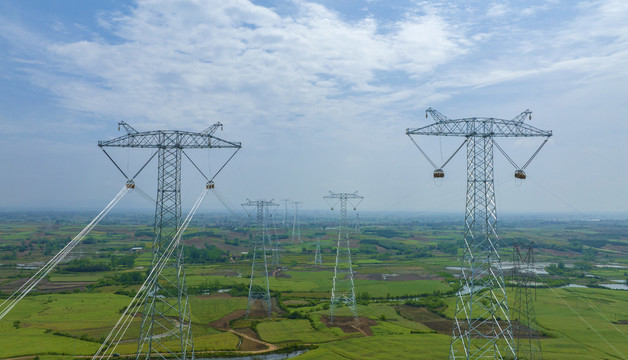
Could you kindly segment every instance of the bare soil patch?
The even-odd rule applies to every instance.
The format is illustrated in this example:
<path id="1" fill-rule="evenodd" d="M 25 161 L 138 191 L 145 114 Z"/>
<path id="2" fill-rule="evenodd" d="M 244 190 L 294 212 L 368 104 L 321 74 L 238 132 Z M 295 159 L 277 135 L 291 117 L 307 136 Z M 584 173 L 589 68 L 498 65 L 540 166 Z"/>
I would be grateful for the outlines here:
<path id="1" fill-rule="evenodd" d="M 330 318 L 327 316 L 321 316 L 320 321 L 324 323 L 328 327 L 338 327 L 345 333 L 352 333 L 359 332 L 366 336 L 372 336 L 373 333 L 370 327 L 375 325 L 378 323 L 374 320 L 362 317 L 358 318 L 358 320 L 351 316 L 335 316 L 333 323 L 330 322 Z"/>
<path id="2" fill-rule="evenodd" d="M 230 321 L 241 318 L 243 318 L 247 315 L 245 310 L 237 310 L 220 319 L 209 323 L 209 326 L 218 330 L 226 331 L 230 329 Z"/>
<path id="3" fill-rule="evenodd" d="M 452 328 L 452 320 L 446 318 L 432 312 L 424 308 L 405 305 L 399 305 L 394 308 L 398 310 L 401 316 L 409 320 L 421 323 L 433 330 L 439 333 L 448 335 L 451 334 Z"/>
<path id="4" fill-rule="evenodd" d="M 87 286 L 93 282 L 54 282 L 42 281 L 37 287 L 37 291 L 42 292 L 49 292 L 68 291 L 76 289 L 85 290 Z"/>
<path id="5" fill-rule="evenodd" d="M 241 341 L 239 349 L 242 351 L 256 351 L 265 350 L 269 347 L 259 342 L 257 342 L 245 337 L 241 337 Z"/>

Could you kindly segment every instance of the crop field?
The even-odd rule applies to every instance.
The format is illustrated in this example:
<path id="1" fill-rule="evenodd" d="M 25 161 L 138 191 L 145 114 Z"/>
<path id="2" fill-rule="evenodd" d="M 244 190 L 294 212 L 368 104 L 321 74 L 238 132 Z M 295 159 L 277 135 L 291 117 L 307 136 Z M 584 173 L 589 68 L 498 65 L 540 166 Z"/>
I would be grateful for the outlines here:
<path id="1" fill-rule="evenodd" d="M 265 353 L 273 350 L 309 349 L 294 359 L 434 359 L 447 357 L 456 300 L 461 251 L 462 224 L 448 219 L 438 221 L 407 218 L 391 224 L 376 218 L 365 220 L 360 232 L 351 236 L 352 265 L 359 320 L 354 322 L 348 306 L 337 307 L 331 322 L 329 306 L 334 268 L 337 233 L 333 222 L 303 221 L 302 243 L 291 242 L 291 229 L 277 229 L 281 246 L 280 267 L 269 267 L 269 284 L 273 307 L 270 318 L 266 316 L 259 302 L 255 303 L 250 316 L 246 318 L 248 288 L 251 271 L 250 246 L 256 231 L 229 223 L 223 224 L 205 219 L 190 226 L 184 237 L 184 260 L 195 349 L 198 357 Z M 501 223 L 501 254 L 505 265 L 512 260 L 512 241 L 534 240 L 536 247 L 535 255 L 540 271 L 535 280 L 537 287 L 528 289 L 533 295 L 544 360 L 628 359 L 628 291 L 624 290 L 628 276 L 628 221 L 551 221 L 508 218 Z M 52 272 L 0 322 L 0 360 L 20 357 L 62 360 L 93 355 L 133 298 L 151 266 L 152 227 L 150 216 L 117 216 L 99 226 Z M 0 213 L 0 296 L 7 297 L 80 231 L 89 220 L 89 216 L 78 214 L 27 220 Z M 115 351 L 123 355 L 136 353 L 141 317 L 136 316 Z M 314 265 L 315 239 L 321 238 L 323 265 Z M 512 302 L 516 294 L 506 271 L 507 298 Z M 610 283 L 618 289 L 605 288 Z"/>

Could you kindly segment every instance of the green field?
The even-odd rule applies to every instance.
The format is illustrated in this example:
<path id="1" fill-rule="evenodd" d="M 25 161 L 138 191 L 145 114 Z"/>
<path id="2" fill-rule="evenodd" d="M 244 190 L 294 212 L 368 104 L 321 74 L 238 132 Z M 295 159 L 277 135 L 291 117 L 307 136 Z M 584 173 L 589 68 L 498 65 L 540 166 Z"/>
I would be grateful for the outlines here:
<path id="1" fill-rule="evenodd" d="M 357 309 L 362 324 L 359 330 L 350 321 L 352 314 L 347 306 L 335 310 L 336 322 L 329 323 L 329 303 L 334 267 L 336 233 L 332 226 L 303 226 L 303 243 L 294 243 L 284 238 L 280 269 L 269 280 L 274 309 L 270 319 L 258 312 L 245 319 L 251 259 L 241 253 L 248 250 L 251 231 L 230 225 L 188 229 L 185 245 L 203 250 L 214 246 L 220 256 L 202 260 L 188 260 L 185 268 L 196 351 L 207 357 L 225 352 L 263 351 L 271 344 L 280 348 L 298 345 L 314 348 L 294 359 L 430 359 L 447 357 L 456 298 L 452 296 L 458 270 L 446 268 L 459 265 L 460 250 L 456 249 L 462 230 L 458 222 L 408 222 L 393 226 L 374 220 L 352 239 L 352 253 Z M 32 295 L 28 296 L 0 322 L 0 359 L 24 356 L 63 360 L 94 354 L 138 289 L 137 279 L 124 276 L 135 273 L 141 280 L 151 263 L 150 217 L 144 225 L 126 224 L 123 217 L 101 225 L 72 253 L 74 261 L 60 264 Z M 532 239 L 537 243 L 537 262 L 561 264 L 559 273 L 539 277 L 537 282 L 547 282 L 555 287 L 534 289 L 537 323 L 543 335 L 541 339 L 544 359 L 628 359 L 628 291 L 604 289 L 599 285 L 628 280 L 628 260 L 622 254 L 628 251 L 628 222 L 513 222 L 502 224 L 502 239 Z M 36 264 L 53 256 L 85 224 L 75 217 L 71 220 L 19 222 L 9 219 L 0 224 L 0 294 L 9 294 L 35 271 L 17 264 Z M 136 317 L 115 352 L 122 354 L 134 354 L 141 318 Z M 409 299 L 437 299 L 441 302 L 433 308 L 400 307 Z M 313 266 L 315 236 L 321 236 L 323 266 Z M 510 255 L 507 240 L 501 250 L 506 262 Z M 507 287 L 508 299 L 513 302 L 515 290 Z M 560 288 L 567 284 L 577 284 L 584 287 Z M 130 252 L 131 247 L 142 247 L 141 252 Z"/>

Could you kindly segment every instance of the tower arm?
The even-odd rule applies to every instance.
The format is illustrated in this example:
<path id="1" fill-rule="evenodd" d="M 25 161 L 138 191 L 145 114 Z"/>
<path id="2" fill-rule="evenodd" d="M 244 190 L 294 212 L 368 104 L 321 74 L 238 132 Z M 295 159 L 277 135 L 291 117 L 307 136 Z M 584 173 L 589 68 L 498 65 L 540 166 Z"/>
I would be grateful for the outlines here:
<path id="1" fill-rule="evenodd" d="M 241 143 L 224 140 L 210 134 L 181 131 L 150 131 L 146 132 L 141 132 L 129 133 L 120 137 L 110 140 L 97 142 L 99 147 L 120 147 L 143 148 L 241 148 Z"/>
<path id="2" fill-rule="evenodd" d="M 492 118 L 472 118 L 439 120 L 440 118 L 436 117 L 437 122 L 420 128 L 406 130 L 406 135 L 424 135 L 447 136 L 465 136 L 463 137 L 478 136 L 509 137 L 548 137 L 553 135 L 551 131 L 542 130 L 530 125 L 523 123 L 520 117 L 530 114 L 527 110 L 513 120 L 508 120 Z"/>
<path id="3" fill-rule="evenodd" d="M 120 127 L 123 127 L 128 134 L 135 134 L 139 132 L 135 130 L 135 129 L 125 122 L 124 121 L 120 121 L 118 124 L 118 130 L 120 130 Z"/>
<path id="4" fill-rule="evenodd" d="M 217 122 L 206 129 L 201 133 L 204 134 L 213 135 L 217 130 L 219 127 L 222 131 L 223 125 L 219 122 Z"/>
<path id="5" fill-rule="evenodd" d="M 438 122 L 442 122 L 451 120 L 439 112 L 434 109 L 430 107 L 426 111 L 426 119 L 428 113 Z"/>

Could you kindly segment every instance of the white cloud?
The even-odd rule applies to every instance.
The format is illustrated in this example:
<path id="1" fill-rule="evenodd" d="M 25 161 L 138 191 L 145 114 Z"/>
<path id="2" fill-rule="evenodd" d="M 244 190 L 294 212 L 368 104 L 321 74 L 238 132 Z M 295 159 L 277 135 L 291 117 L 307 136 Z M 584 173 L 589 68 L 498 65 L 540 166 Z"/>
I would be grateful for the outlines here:
<path id="1" fill-rule="evenodd" d="M 382 33 L 377 19 L 366 18 L 356 22 L 347 22 L 321 5 L 297 1 L 298 12 L 289 16 L 281 16 L 271 10 L 246 1 L 178 2 L 152 0 L 139 2 L 129 14 L 110 19 L 109 24 L 121 41 L 112 44 L 100 38 L 67 43 L 57 43 L 49 47 L 59 71 L 54 75 L 34 77 L 40 86 L 47 87 L 62 98 L 65 107 L 108 116 L 136 118 L 172 124 L 186 118 L 189 124 L 205 121 L 206 117 L 213 115 L 249 124 L 262 118 L 269 126 L 285 126 L 287 121 L 339 119 L 359 112 L 360 102 L 369 103 L 373 98 L 398 93 L 387 85 L 377 83 L 379 72 L 401 71 L 409 78 L 423 78 L 437 66 L 466 51 L 463 36 L 436 14 L 412 15 L 392 25 L 390 31 Z M 355 92 L 360 92 L 361 100 L 356 101 Z"/>

